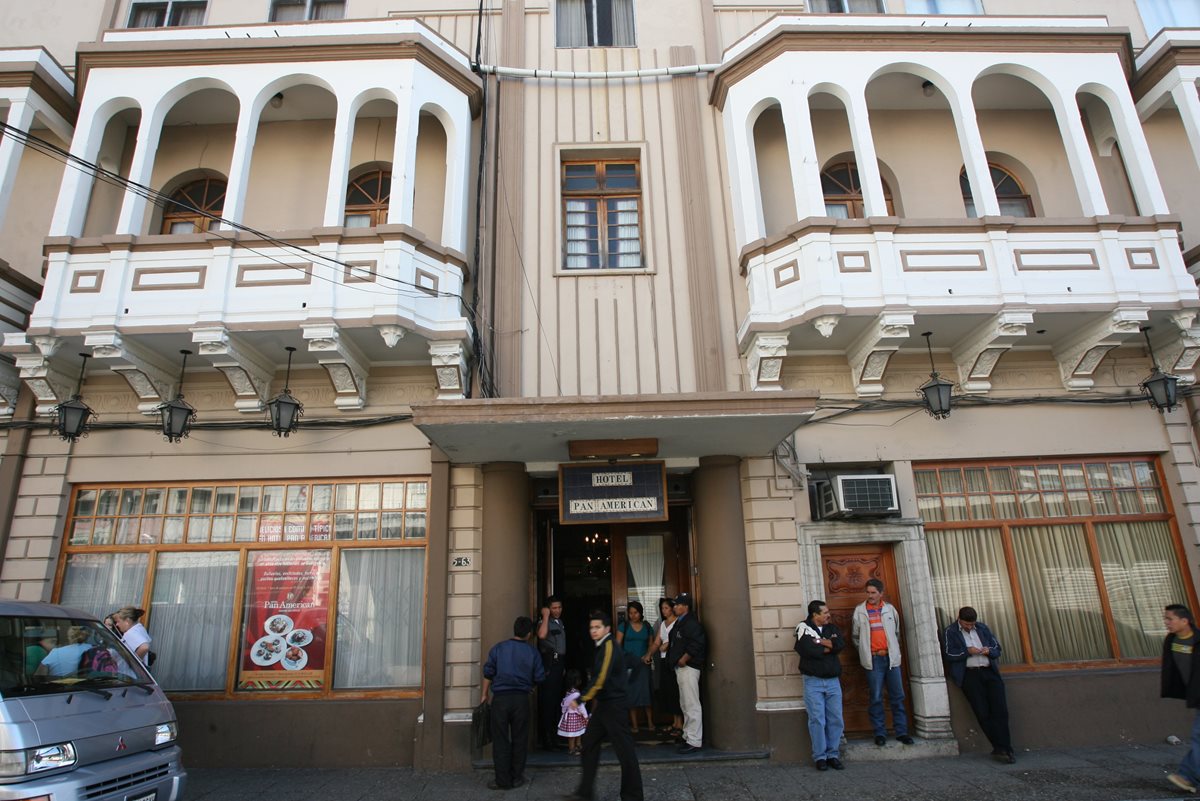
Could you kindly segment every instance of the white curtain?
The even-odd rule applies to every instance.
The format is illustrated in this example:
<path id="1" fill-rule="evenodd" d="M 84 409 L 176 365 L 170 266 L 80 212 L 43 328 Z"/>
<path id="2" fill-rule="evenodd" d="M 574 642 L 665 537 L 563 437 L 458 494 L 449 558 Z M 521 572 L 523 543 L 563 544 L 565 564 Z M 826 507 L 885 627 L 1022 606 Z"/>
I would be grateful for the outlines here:
<path id="1" fill-rule="evenodd" d="M 165 8 L 160 5 L 152 5 L 142 4 L 134 7 L 130 24 L 130 28 L 148 28 L 161 27 L 165 21 Z"/>
<path id="2" fill-rule="evenodd" d="M 169 690 L 224 690 L 226 683 L 231 623 L 237 582 L 238 552 L 218 552 L 161 553 L 156 564 L 154 590 L 150 613 L 152 649 L 158 655 L 152 671 L 160 685 Z"/>
<path id="3" fill-rule="evenodd" d="M 612 0 L 612 14 L 613 46 L 634 46 L 636 42 L 634 27 L 634 21 L 633 0 Z"/>
<path id="4" fill-rule="evenodd" d="M 1035 661 L 1040 663 L 1112 658 L 1112 654 L 1098 594 L 1096 578 L 1087 549 L 1083 526 L 1031 526 L 1011 529 L 1012 542 Z"/>
<path id="5" fill-rule="evenodd" d="M 424 615 L 424 571 L 425 553 L 423 548 L 359 549 L 342 551 L 339 579 L 334 688 L 415 687 L 422 683 L 422 638 Z M 430 636 L 442 636 L 433 631 Z"/>
<path id="6" fill-rule="evenodd" d="M 195 3 L 197 4 L 177 5 L 174 8 L 174 17 L 170 24 L 176 26 L 201 26 L 204 24 L 205 10 L 205 3 Z"/>
<path id="7" fill-rule="evenodd" d="M 906 0 L 905 9 L 909 14 L 960 14 L 969 15 L 982 13 L 980 6 L 980 0 Z"/>
<path id="8" fill-rule="evenodd" d="M 338 20 L 344 18 L 345 10 L 345 4 L 344 0 L 314 0 L 313 19 L 320 20 Z"/>
<path id="9" fill-rule="evenodd" d="M 1200 0 L 1138 0 L 1138 4 L 1148 37 L 1152 37 L 1164 27 L 1200 27 Z"/>
<path id="10" fill-rule="evenodd" d="M 585 269 L 594 266 L 590 256 L 596 255 L 597 241 L 596 243 L 597 213 L 596 200 L 568 199 L 565 204 L 566 208 L 566 269 Z"/>
<path id="11" fill-rule="evenodd" d="M 610 214 L 609 239 L 610 255 L 617 255 L 617 268 L 637 268 L 642 266 L 638 202 L 636 198 L 613 200 L 610 204 Z M 610 253 L 615 247 L 615 254 Z"/>
<path id="12" fill-rule="evenodd" d="M 1167 634 L 1161 621 L 1162 609 L 1169 604 L 1187 602 L 1168 523 L 1156 522 L 1097 524 L 1095 528 L 1104 579 L 1117 632 L 1118 643 L 1123 657 L 1156 657 L 1161 651 L 1162 638 Z"/>
<path id="13" fill-rule="evenodd" d="M 929 531 L 926 535 L 933 581 L 934 599 L 939 628 L 944 628 L 957 619 L 958 610 L 965 605 L 973 607 L 1002 644 L 1002 663 L 1022 663 L 1024 656 L 1000 531 L 996 528 Z"/>
<path id="14" fill-rule="evenodd" d="M 276 0 L 273 6 L 271 16 L 271 20 L 281 22 L 302 21 L 305 17 L 305 5 L 303 1 L 297 2 L 294 0 Z"/>
<path id="15" fill-rule="evenodd" d="M 94 553 L 90 554 L 73 554 L 68 559 L 59 604 L 91 613 L 100 619 L 122 607 L 131 606 L 140 606 L 144 593 L 149 556 L 145 553 Z"/>
<path id="16" fill-rule="evenodd" d="M 659 616 L 658 601 L 665 594 L 663 537 L 659 534 L 630 536 L 626 537 L 626 551 L 628 566 L 633 579 L 628 592 L 631 599 L 638 600 L 644 608 L 646 620 L 652 625 L 656 624 Z"/>
<path id="17" fill-rule="evenodd" d="M 587 7 L 584 0 L 557 0 L 556 33 L 556 42 L 558 47 L 588 47 Z"/>

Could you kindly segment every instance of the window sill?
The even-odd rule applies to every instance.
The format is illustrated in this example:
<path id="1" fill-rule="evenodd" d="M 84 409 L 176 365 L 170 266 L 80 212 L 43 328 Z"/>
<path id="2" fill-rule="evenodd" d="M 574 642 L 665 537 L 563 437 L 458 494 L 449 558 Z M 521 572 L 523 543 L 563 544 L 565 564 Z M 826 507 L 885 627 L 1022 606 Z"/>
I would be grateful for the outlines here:
<path id="1" fill-rule="evenodd" d="M 580 269 L 570 270 L 559 268 L 554 273 L 554 277 L 588 277 L 609 276 L 652 275 L 657 272 L 650 268 L 641 268 L 611 269 Z"/>

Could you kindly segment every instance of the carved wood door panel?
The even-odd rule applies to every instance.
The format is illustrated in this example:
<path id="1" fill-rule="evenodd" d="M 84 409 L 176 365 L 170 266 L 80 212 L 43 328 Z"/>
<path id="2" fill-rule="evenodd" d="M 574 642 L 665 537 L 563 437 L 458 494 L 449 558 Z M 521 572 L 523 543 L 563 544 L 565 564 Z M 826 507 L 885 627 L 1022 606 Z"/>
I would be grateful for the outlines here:
<path id="1" fill-rule="evenodd" d="M 860 546 L 828 546 L 821 549 L 823 580 L 825 588 L 825 599 L 833 615 L 833 621 L 843 632 L 848 645 L 840 655 L 843 668 L 842 682 L 844 711 L 847 736 L 873 734 L 867 711 L 869 696 L 867 680 L 851 637 L 853 609 L 865 600 L 865 586 L 868 579 L 877 578 L 884 582 L 886 589 L 885 596 L 903 616 L 903 611 L 898 600 L 899 594 L 892 548 L 886 545 L 865 544 Z M 890 709 L 886 713 L 889 733 L 892 729 Z M 907 672 L 902 671 L 907 689 Z"/>

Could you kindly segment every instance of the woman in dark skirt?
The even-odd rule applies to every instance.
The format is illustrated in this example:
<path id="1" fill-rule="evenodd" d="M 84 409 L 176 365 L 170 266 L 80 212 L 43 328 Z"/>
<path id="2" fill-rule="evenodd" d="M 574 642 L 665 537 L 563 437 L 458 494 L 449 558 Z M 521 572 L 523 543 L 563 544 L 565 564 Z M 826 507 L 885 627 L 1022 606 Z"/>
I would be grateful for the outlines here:
<path id="1" fill-rule="evenodd" d="M 672 726 L 664 732 L 677 739 L 682 736 L 683 719 L 679 699 L 679 693 L 674 670 L 666 665 L 666 657 L 668 649 L 670 633 L 676 621 L 671 600 L 667 598 L 661 598 L 659 602 L 660 618 L 654 639 L 650 647 L 650 654 L 644 659 L 648 664 L 653 661 L 655 685 L 655 704 L 658 714 L 672 716 Z"/>
<path id="2" fill-rule="evenodd" d="M 644 608 L 639 601 L 630 601 L 627 608 L 627 618 L 617 631 L 616 638 L 626 654 L 631 657 L 629 664 L 633 665 L 628 676 L 628 697 L 631 731 L 635 736 L 639 733 L 638 720 L 638 709 L 644 710 L 647 729 L 653 731 L 651 680 L 650 667 L 644 662 L 644 657 L 650 653 L 650 645 L 655 636 L 652 627 L 644 620 Z"/>

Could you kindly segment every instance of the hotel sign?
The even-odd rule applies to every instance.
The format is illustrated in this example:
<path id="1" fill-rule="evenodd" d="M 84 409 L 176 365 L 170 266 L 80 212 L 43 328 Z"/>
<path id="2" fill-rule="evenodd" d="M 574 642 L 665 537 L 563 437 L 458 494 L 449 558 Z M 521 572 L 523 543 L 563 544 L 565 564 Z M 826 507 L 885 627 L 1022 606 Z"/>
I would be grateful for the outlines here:
<path id="1" fill-rule="evenodd" d="M 582 524 L 600 522 L 628 522 L 663 521 L 667 519 L 665 463 L 661 461 L 616 463 L 559 465 L 559 519 L 562 524 Z"/>

